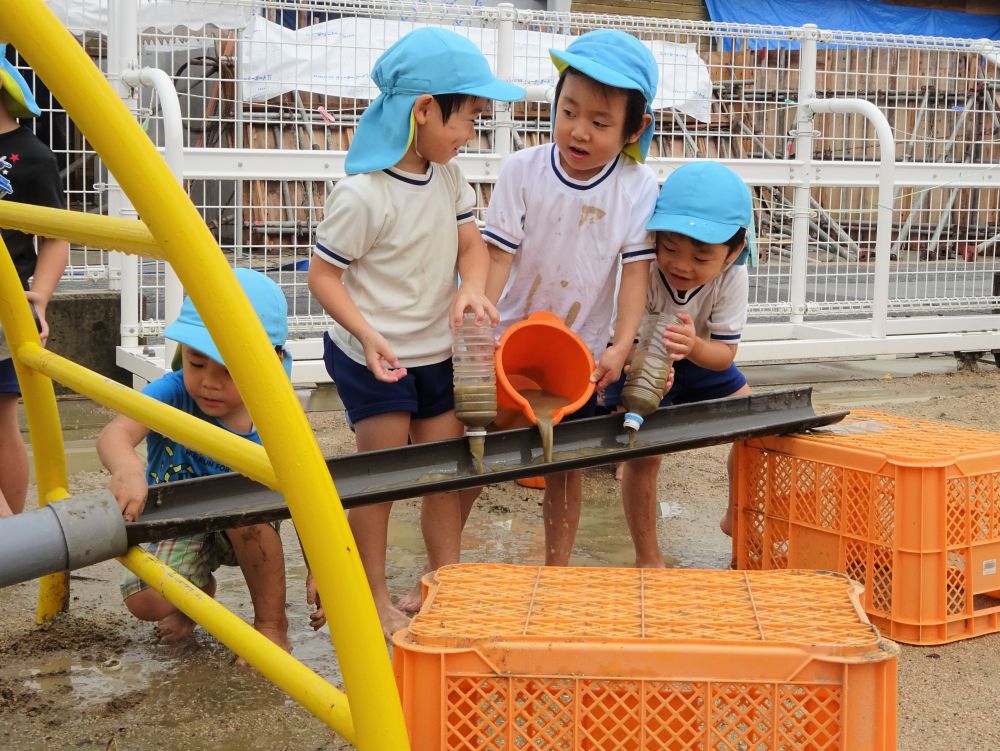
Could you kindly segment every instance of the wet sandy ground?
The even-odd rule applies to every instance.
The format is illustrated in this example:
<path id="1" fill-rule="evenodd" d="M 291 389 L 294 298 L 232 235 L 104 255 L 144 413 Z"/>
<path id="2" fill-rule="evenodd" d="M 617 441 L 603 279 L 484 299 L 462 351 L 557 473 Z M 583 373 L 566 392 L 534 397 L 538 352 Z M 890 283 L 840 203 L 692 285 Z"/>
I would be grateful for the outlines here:
<path id="1" fill-rule="evenodd" d="M 7 749 L 337 749 L 348 748 L 321 724 L 251 670 L 233 667 L 231 653 L 200 629 L 186 645 L 157 644 L 150 626 L 130 619 L 121 604 L 117 584 L 122 569 L 111 561 L 73 575 L 71 612 L 43 629 L 33 625 L 35 586 L 32 582 L 0 591 L 0 748 Z M 937 647 L 903 647 L 899 665 L 899 748 L 905 751 L 1000 747 L 1000 733 L 994 719 L 1000 696 L 996 667 L 1000 662 L 1000 634 Z M 725 446 L 670 455 L 665 461 L 659 487 L 662 515 L 658 523 L 661 544 L 674 566 L 720 568 L 728 564 L 731 548 L 716 526 L 727 496 L 724 476 Z M 983 366 L 979 372 L 823 384 L 813 398 L 818 411 L 872 405 L 887 412 L 1000 430 L 1000 371 Z M 541 560 L 540 494 L 509 483 L 487 489 L 473 513 L 465 540 L 466 560 L 533 563 Z M 580 565 L 630 565 L 631 546 L 620 510 L 617 486 L 608 468 L 589 470 L 585 478 L 585 508 L 574 562 Z M 296 656 L 336 683 L 339 671 L 327 635 L 310 631 L 304 595 L 304 567 L 289 524 L 283 530 L 288 563 L 290 635 Z M 397 503 L 390 532 L 389 577 L 392 590 L 401 595 L 410 585 L 422 562 L 416 503 Z M 310 417 L 326 453 L 352 450 L 351 438 L 337 412 L 312 412 Z M 245 618 L 251 616 L 250 601 L 238 569 L 219 571 L 219 600 Z M 70 483 L 74 492 L 106 483 L 100 472 L 77 472 Z"/>

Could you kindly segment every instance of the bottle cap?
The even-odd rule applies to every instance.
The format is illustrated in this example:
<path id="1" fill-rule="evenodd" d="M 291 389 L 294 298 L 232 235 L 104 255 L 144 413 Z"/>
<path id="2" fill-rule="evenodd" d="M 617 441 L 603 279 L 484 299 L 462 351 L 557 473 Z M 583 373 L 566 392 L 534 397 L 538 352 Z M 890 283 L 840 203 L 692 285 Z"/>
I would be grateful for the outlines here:
<path id="1" fill-rule="evenodd" d="M 643 417 L 633 412 L 627 412 L 624 416 L 624 427 L 630 430 L 637 431 L 642 425 L 644 421 Z"/>
<path id="2" fill-rule="evenodd" d="M 484 437 L 487 435 L 487 431 L 483 428 L 466 428 L 466 437 Z"/>

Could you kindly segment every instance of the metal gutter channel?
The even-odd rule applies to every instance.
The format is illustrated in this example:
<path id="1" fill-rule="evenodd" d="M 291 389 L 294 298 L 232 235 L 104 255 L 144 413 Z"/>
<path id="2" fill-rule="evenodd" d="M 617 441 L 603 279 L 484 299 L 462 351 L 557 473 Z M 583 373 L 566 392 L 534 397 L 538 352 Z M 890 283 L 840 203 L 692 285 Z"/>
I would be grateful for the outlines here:
<path id="1" fill-rule="evenodd" d="M 589 467 L 637 457 L 667 453 L 767 435 L 795 433 L 841 421 L 848 412 L 815 415 L 811 402 L 811 387 L 662 408 L 647 418 L 633 447 L 629 449 L 620 414 L 560 423 L 554 430 L 553 462 L 542 464 L 540 439 L 534 427 L 491 433 L 486 440 L 484 460 L 491 472 L 475 475 L 465 438 L 334 457 L 327 462 L 345 509 L 520 478 Z M 288 518 L 290 514 L 280 495 L 236 473 L 152 486 L 142 518 L 126 525 L 129 545 Z"/>

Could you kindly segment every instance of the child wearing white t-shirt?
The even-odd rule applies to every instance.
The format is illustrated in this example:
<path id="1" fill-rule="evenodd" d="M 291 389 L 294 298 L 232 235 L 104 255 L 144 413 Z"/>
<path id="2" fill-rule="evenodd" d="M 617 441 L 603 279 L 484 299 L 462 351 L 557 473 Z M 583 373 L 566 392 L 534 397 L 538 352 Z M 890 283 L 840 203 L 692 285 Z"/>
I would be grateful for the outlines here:
<path id="1" fill-rule="evenodd" d="M 371 76 L 382 92 L 367 108 L 358 125 L 344 165 L 349 176 L 338 183 L 328 198 L 309 272 L 309 288 L 335 322 L 324 338 L 324 361 L 342 399 L 360 451 L 399 447 L 407 444 L 461 437 L 465 430 L 454 414 L 451 330 L 468 310 L 497 323 L 497 310 L 484 294 L 490 259 L 474 219 L 475 193 L 456 165 L 448 163 L 475 134 L 474 124 L 491 99 L 511 101 L 524 97 L 523 88 L 495 79 L 482 52 L 471 41 L 449 30 L 426 27 L 407 34 L 377 59 Z M 395 605 L 389 595 L 384 575 L 390 503 L 353 509 L 348 516 L 384 633 L 388 637 L 408 623 L 405 613 L 420 609 L 419 583 Z M 459 560 L 462 527 L 479 489 L 424 497 L 422 525 L 430 570 Z"/>
<path id="2" fill-rule="evenodd" d="M 751 194 L 736 173 L 716 162 L 697 161 L 675 169 L 663 186 L 647 228 L 656 232 L 656 264 L 650 277 L 646 301 L 646 312 L 656 314 L 666 311 L 675 314 L 682 324 L 668 326 L 663 338 L 674 362 L 673 376 L 660 406 L 689 403 L 751 393 L 745 377 L 733 362 L 747 318 L 749 283 L 746 262 L 753 243 Z M 656 483 L 662 457 L 650 456 L 625 462 L 622 471 L 622 496 L 625 513 L 635 547 L 637 566 L 664 566 L 656 534 Z M 726 534 L 731 534 L 732 500 L 719 525 Z M 621 391 L 611 387 L 605 391 L 605 406 L 614 407 Z"/>
<path id="3" fill-rule="evenodd" d="M 618 379 L 642 318 L 643 303 L 654 249 L 646 224 L 655 204 L 657 187 L 654 173 L 642 163 L 652 138 L 652 104 L 658 81 L 657 63 L 648 48 L 636 38 L 618 30 L 598 30 L 579 37 L 563 51 L 549 50 L 560 75 L 553 107 L 553 143 L 516 152 L 505 161 L 490 201 L 484 233 L 491 259 L 486 295 L 498 303 L 501 330 L 537 311 L 553 311 L 592 349 L 597 366 L 591 378 L 598 390 Z M 581 471 L 547 476 L 543 508 L 547 565 L 568 565 L 581 510 Z M 613 341 L 606 345 L 615 299 L 615 277 L 621 263 L 621 279 Z M 596 397 L 572 417 L 593 416 Z"/>

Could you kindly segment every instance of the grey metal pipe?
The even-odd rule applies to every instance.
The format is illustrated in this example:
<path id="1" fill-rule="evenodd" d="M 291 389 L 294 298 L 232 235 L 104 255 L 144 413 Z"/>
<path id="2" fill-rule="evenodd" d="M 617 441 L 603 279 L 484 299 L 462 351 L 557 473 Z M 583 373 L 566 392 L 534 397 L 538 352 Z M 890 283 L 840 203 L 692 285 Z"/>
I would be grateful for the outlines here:
<path id="1" fill-rule="evenodd" d="M 57 572 L 77 569 L 124 554 L 128 547 L 124 521 L 114 497 L 106 489 L 85 493 L 52 503 L 35 510 L 0 520 L 0 588 Z"/>

